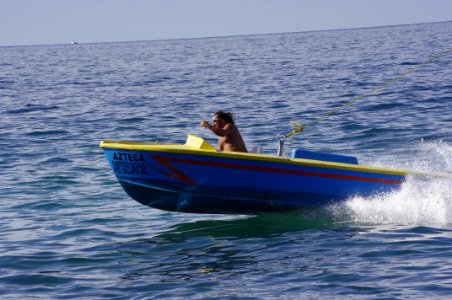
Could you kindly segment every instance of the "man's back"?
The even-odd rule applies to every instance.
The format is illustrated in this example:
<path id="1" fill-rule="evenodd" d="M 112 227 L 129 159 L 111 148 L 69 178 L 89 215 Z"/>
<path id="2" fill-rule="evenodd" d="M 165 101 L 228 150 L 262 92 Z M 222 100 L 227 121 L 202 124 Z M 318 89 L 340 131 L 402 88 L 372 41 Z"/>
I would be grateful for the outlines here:
<path id="1" fill-rule="evenodd" d="M 232 124 L 227 124 L 223 129 L 225 134 L 224 136 L 220 136 L 218 139 L 218 149 L 224 151 L 226 151 L 247 152 L 247 149 L 244 141 L 236 126 Z"/>

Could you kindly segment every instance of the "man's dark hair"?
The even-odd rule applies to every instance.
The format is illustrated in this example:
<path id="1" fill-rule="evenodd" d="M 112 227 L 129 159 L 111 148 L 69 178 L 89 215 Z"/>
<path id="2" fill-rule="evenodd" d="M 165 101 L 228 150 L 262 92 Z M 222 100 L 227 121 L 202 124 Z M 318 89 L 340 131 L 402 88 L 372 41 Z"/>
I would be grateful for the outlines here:
<path id="1" fill-rule="evenodd" d="M 216 116 L 218 116 L 216 117 L 222 119 L 227 123 L 234 124 L 233 115 L 232 113 L 220 111 L 218 111 L 213 114 Z"/>

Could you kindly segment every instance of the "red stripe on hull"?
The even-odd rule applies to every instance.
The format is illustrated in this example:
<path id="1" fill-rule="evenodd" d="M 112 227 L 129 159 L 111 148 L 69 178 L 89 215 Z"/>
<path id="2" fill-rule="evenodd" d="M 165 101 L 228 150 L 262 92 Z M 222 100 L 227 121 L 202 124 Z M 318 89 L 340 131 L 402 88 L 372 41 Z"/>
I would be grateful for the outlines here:
<path id="1" fill-rule="evenodd" d="M 210 166 L 243 170 L 267 172 L 284 174 L 308 176 L 337 179 L 348 180 L 352 180 L 381 183 L 390 184 L 401 184 L 403 180 L 398 180 L 374 178 L 365 177 L 349 175 L 331 174 L 316 172 L 283 169 L 253 166 L 242 165 L 227 163 L 206 161 L 182 158 L 167 157 L 155 155 L 150 155 L 161 164 L 170 169 L 173 173 L 172 177 L 187 183 L 195 183 L 190 178 L 168 163 L 168 162 L 172 162 L 189 164 L 206 166 Z"/>

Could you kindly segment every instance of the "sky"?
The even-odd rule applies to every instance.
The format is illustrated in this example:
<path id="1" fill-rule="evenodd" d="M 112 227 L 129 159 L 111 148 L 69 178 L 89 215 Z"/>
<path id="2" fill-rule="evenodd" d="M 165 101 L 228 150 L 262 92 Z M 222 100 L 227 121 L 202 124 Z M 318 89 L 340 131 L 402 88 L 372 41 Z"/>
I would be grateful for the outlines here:
<path id="1" fill-rule="evenodd" d="M 452 0 L 0 0 L 0 46 L 55 44 L 66 44 L 72 41 L 84 43 L 133 41 L 190 38 L 309 31 L 422 23 L 448 21 L 452 21 Z"/>

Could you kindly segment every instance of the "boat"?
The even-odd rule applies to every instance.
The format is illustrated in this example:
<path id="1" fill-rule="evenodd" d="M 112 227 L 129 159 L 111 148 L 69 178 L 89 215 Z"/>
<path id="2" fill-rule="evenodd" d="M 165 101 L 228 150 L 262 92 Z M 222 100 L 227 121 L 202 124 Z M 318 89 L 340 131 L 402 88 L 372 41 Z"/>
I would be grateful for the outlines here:
<path id="1" fill-rule="evenodd" d="M 396 190 L 405 182 L 408 176 L 428 176 L 422 173 L 360 165 L 356 157 L 310 151 L 302 149 L 293 149 L 290 157 L 258 153 L 249 153 L 218 151 L 201 137 L 188 134 L 185 144 L 169 144 L 154 142 L 101 141 L 100 145 L 118 181 L 129 196 L 144 205 L 161 210 L 192 213 L 252 214 L 324 207 L 330 204 L 343 202 L 352 197 L 357 196 L 367 197 Z"/>

